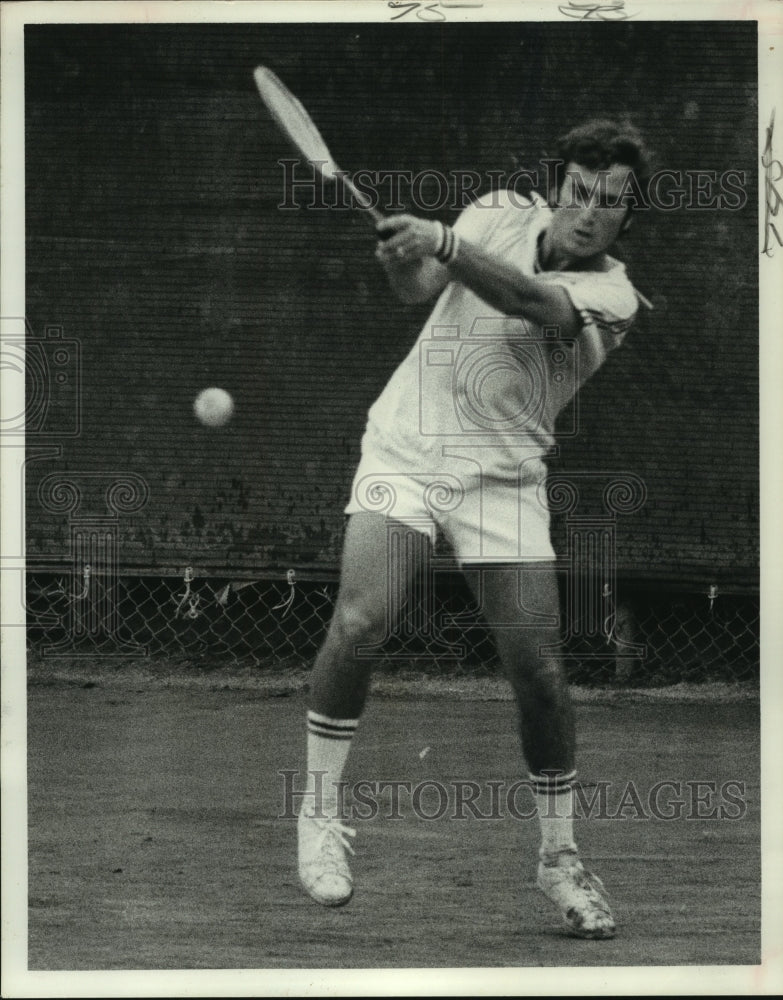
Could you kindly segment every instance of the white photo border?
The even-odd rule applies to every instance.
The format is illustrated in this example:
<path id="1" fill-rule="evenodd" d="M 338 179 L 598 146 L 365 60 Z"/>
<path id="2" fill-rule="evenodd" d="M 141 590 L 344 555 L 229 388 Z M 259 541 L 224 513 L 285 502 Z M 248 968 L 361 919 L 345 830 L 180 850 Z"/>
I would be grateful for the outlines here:
<path id="1" fill-rule="evenodd" d="M 783 494 L 783 428 L 780 385 L 782 377 L 783 248 L 773 244 L 768 255 L 761 253 L 769 195 L 761 165 L 769 121 L 783 90 L 783 5 L 773 0 L 752 0 L 742 3 L 725 0 L 614 0 L 601 6 L 608 21 L 622 11 L 638 20 L 757 20 L 759 32 L 759 192 L 762 529 L 762 839 L 763 879 L 762 966 L 507 969 L 261 970 L 113 972 L 29 972 L 27 968 L 26 721 L 24 629 L 13 616 L 23 606 L 23 572 L 0 572 L 3 599 L 2 748 L 3 836 L 2 995 L 6 997 L 276 996 L 443 995 L 516 995 L 773 994 L 783 989 L 783 964 L 781 960 L 783 872 L 783 786 L 779 776 L 783 754 L 783 616 L 780 612 L 783 584 L 779 499 Z M 390 20 L 390 4 L 365 0 L 245 0 L 241 2 L 116 2 L 27 2 L 2 4 L 1 240 L 0 315 L 25 315 L 25 277 L 23 32 L 26 23 L 348 22 L 361 21 L 380 23 Z M 24 524 L 19 485 L 23 448 L 4 446 L 0 450 L 2 465 L 2 547 L 5 569 L 23 568 L 23 550 L 19 549 L 19 526 Z M 438 6 L 450 21 L 564 21 L 559 3 L 491 0 L 482 4 L 442 0 Z M 4 415 L 24 409 L 7 382 L 2 404 Z M 783 106 L 773 151 L 776 160 L 783 160 Z M 783 232 L 783 216 L 776 217 L 777 233 Z M 781 179 L 774 169 L 769 182 Z"/>

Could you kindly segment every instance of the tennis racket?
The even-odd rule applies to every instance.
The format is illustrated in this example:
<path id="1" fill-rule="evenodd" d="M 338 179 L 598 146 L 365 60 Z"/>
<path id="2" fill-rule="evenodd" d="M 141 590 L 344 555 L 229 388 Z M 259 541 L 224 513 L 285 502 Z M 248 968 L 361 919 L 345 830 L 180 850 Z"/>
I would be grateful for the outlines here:
<path id="1" fill-rule="evenodd" d="M 341 183 L 354 198 L 356 206 L 367 214 L 373 225 L 385 218 L 373 205 L 368 195 L 358 189 L 344 172 L 338 167 L 314 122 L 299 100 L 292 94 L 272 70 L 264 66 L 259 66 L 254 71 L 254 78 L 260 97 L 279 128 L 300 154 L 306 160 L 326 179 Z"/>

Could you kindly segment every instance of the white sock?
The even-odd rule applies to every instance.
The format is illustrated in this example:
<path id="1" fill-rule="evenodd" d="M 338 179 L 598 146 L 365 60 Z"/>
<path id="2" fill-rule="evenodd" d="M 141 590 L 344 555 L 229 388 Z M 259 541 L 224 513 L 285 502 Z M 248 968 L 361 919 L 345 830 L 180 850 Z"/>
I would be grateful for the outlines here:
<path id="1" fill-rule="evenodd" d="M 358 725 L 358 719 L 335 719 L 310 710 L 307 717 L 307 778 L 306 791 L 311 794 L 302 800 L 304 809 L 329 817 L 336 816 L 338 811 L 338 790 L 353 737 Z"/>
<path id="2" fill-rule="evenodd" d="M 577 850 L 573 834 L 573 782 L 577 772 L 573 771 L 563 775 L 529 775 L 533 783 L 541 833 L 540 859 L 547 865 L 555 865 L 560 861 L 567 861 L 576 856 Z"/>

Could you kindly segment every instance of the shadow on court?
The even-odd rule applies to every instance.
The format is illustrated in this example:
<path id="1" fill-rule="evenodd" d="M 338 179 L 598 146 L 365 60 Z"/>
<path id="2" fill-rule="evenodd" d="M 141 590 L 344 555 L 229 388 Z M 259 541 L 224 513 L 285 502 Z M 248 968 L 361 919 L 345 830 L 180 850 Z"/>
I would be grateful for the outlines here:
<path id="1" fill-rule="evenodd" d="M 596 818 L 576 825 L 585 861 L 605 880 L 618 921 L 618 937 L 603 943 L 566 937 L 554 911 L 533 887 L 538 833 L 535 819 L 519 819 L 508 809 L 507 786 L 526 776 L 518 755 L 512 703 L 448 698 L 375 698 L 359 727 L 346 780 L 421 782 L 418 802 L 400 785 L 395 810 L 390 791 L 356 790 L 379 809 L 376 818 L 356 820 L 355 899 L 343 910 L 323 910 L 299 890 L 295 869 L 295 821 L 277 818 L 285 810 L 283 770 L 302 767 L 304 696 L 271 698 L 257 691 L 136 688 L 133 684 L 80 687 L 56 682 L 29 690 L 29 966 L 32 970 L 431 967 L 610 965 L 756 964 L 759 960 L 759 783 L 758 708 L 755 703 L 715 704 L 609 702 L 578 705 L 580 776 L 585 797 L 596 796 Z M 477 784 L 480 820 L 455 804 L 459 781 Z M 654 786 L 663 780 L 657 810 L 674 818 L 644 818 Z M 531 809 L 530 795 L 522 788 L 511 803 L 520 815 Z M 494 808 L 488 781 L 498 782 Z"/>

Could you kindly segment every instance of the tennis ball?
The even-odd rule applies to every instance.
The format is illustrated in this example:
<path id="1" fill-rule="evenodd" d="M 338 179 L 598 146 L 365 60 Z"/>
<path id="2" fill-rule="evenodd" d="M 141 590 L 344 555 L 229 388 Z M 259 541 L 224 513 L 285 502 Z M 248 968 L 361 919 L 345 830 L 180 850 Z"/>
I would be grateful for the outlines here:
<path id="1" fill-rule="evenodd" d="M 216 387 L 212 387 L 203 390 L 197 397 L 194 403 L 194 411 L 197 418 L 206 426 L 217 427 L 225 425 L 230 419 L 234 410 L 234 404 L 231 395 L 223 389 Z"/>

